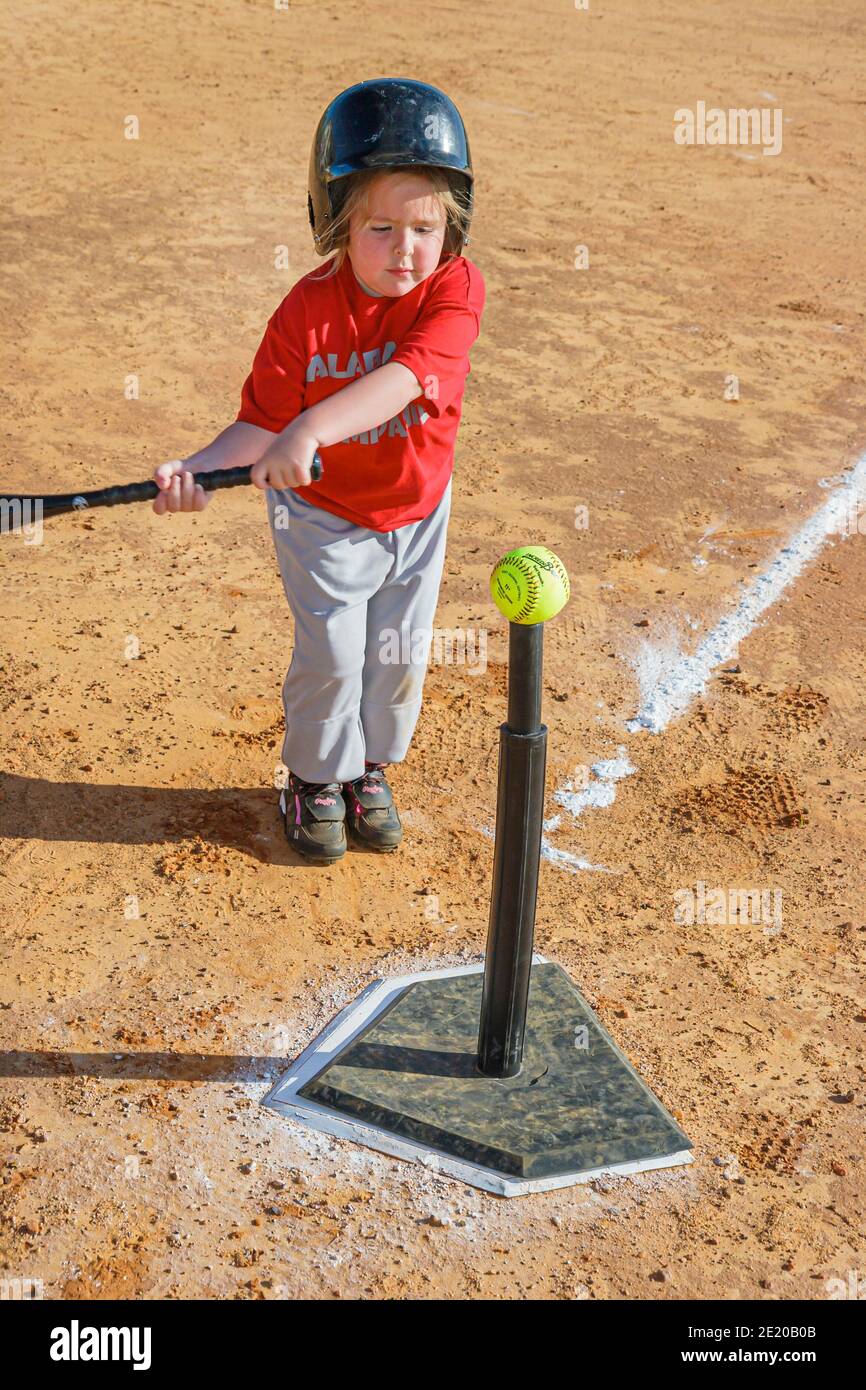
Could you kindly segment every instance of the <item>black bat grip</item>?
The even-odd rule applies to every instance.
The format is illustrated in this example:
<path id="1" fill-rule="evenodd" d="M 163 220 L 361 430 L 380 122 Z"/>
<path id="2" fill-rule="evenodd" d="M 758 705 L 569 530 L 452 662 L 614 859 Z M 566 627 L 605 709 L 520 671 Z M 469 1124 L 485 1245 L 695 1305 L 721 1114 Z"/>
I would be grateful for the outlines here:
<path id="1" fill-rule="evenodd" d="M 250 483 L 251 466 L 247 466 L 204 472 L 195 472 L 194 477 L 195 483 L 200 485 L 207 491 L 213 491 L 224 488 L 242 485 Z"/>
<path id="2" fill-rule="evenodd" d="M 193 479 L 207 491 L 247 484 L 250 482 L 251 466 L 244 466 L 235 468 L 195 473 Z M 316 482 L 320 480 L 323 475 L 323 466 L 320 454 L 316 451 L 311 467 L 311 481 Z"/>
<path id="3" fill-rule="evenodd" d="M 2 499 L 8 506 L 27 507 L 27 518 L 34 504 L 38 509 L 37 515 L 49 516 L 101 506 L 113 506 L 155 499 L 163 491 L 154 479 L 130 484 L 112 486 L 87 493 L 55 495 L 39 497 L 9 496 Z M 194 473 L 194 480 L 207 491 L 250 484 L 251 465 L 235 468 Z M 318 482 L 323 475 L 323 466 L 320 454 L 316 451 L 311 467 L 311 481 Z"/>

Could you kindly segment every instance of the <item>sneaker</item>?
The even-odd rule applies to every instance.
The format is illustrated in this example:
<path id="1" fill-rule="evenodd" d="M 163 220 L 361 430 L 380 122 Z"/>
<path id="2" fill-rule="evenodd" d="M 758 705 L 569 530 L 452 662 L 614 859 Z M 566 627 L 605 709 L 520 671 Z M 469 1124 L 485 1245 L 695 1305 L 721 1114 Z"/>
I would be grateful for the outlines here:
<path id="1" fill-rule="evenodd" d="M 305 781 L 289 771 L 287 787 L 280 794 L 280 809 L 283 814 L 285 832 L 290 845 L 309 860 L 319 863 L 330 864 L 343 857 L 347 848 L 345 825 L 346 807 L 339 782 L 324 784 Z"/>
<path id="2" fill-rule="evenodd" d="M 403 830 L 384 771 L 387 764 L 367 762 L 365 773 L 357 779 L 343 784 L 343 794 L 347 804 L 346 822 L 352 832 L 361 842 L 375 849 L 387 852 L 396 849 L 402 838 Z"/>

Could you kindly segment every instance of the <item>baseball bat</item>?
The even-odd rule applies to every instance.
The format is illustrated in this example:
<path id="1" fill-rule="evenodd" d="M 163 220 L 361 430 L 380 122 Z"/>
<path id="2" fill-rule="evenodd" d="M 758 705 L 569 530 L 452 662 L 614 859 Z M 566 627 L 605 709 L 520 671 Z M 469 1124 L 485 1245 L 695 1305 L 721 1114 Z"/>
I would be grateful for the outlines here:
<path id="1" fill-rule="evenodd" d="M 41 515 L 50 516 L 102 506 L 113 506 L 155 499 L 162 491 L 154 480 L 113 486 L 85 493 L 38 496 L 21 496 L 0 494 L 0 502 L 6 515 L 11 511 L 23 514 L 26 505 L 28 517 L 32 517 L 36 508 L 41 506 Z M 251 465 L 227 469 L 194 473 L 195 482 L 208 491 L 250 484 Z M 311 468 L 311 481 L 319 481 L 323 475 L 323 466 L 320 454 L 316 451 Z"/>

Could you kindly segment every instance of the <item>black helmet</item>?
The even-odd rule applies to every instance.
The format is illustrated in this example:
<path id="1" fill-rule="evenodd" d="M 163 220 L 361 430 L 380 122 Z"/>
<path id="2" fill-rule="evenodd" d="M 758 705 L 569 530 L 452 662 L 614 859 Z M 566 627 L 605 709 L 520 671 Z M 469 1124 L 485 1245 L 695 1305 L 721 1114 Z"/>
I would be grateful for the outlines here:
<path id="1" fill-rule="evenodd" d="M 468 242 L 473 206 L 473 176 L 468 140 L 462 119 L 454 103 L 439 88 L 411 79 L 385 78 L 361 82 L 345 90 L 330 102 L 320 119 L 312 145 L 309 170 L 308 210 L 316 251 L 325 256 L 334 250 L 330 230 L 340 210 L 346 188 L 345 177 L 360 170 L 428 165 L 443 168 L 463 211 L 459 227 L 447 233 L 445 247 L 459 255 Z"/>

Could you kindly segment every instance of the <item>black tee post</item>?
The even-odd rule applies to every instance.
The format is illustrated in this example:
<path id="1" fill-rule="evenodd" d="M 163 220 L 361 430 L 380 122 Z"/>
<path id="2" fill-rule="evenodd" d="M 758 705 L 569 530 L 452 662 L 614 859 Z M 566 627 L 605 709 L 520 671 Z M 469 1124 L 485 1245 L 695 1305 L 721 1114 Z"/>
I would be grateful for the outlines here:
<path id="1" fill-rule="evenodd" d="M 484 1076 L 503 1078 L 517 1075 L 521 1070 L 532 959 L 545 787 L 547 728 L 541 724 L 543 621 L 530 625 L 509 622 L 508 722 L 500 726 L 499 760 L 493 880 L 480 1020 L 477 1067 Z"/>

